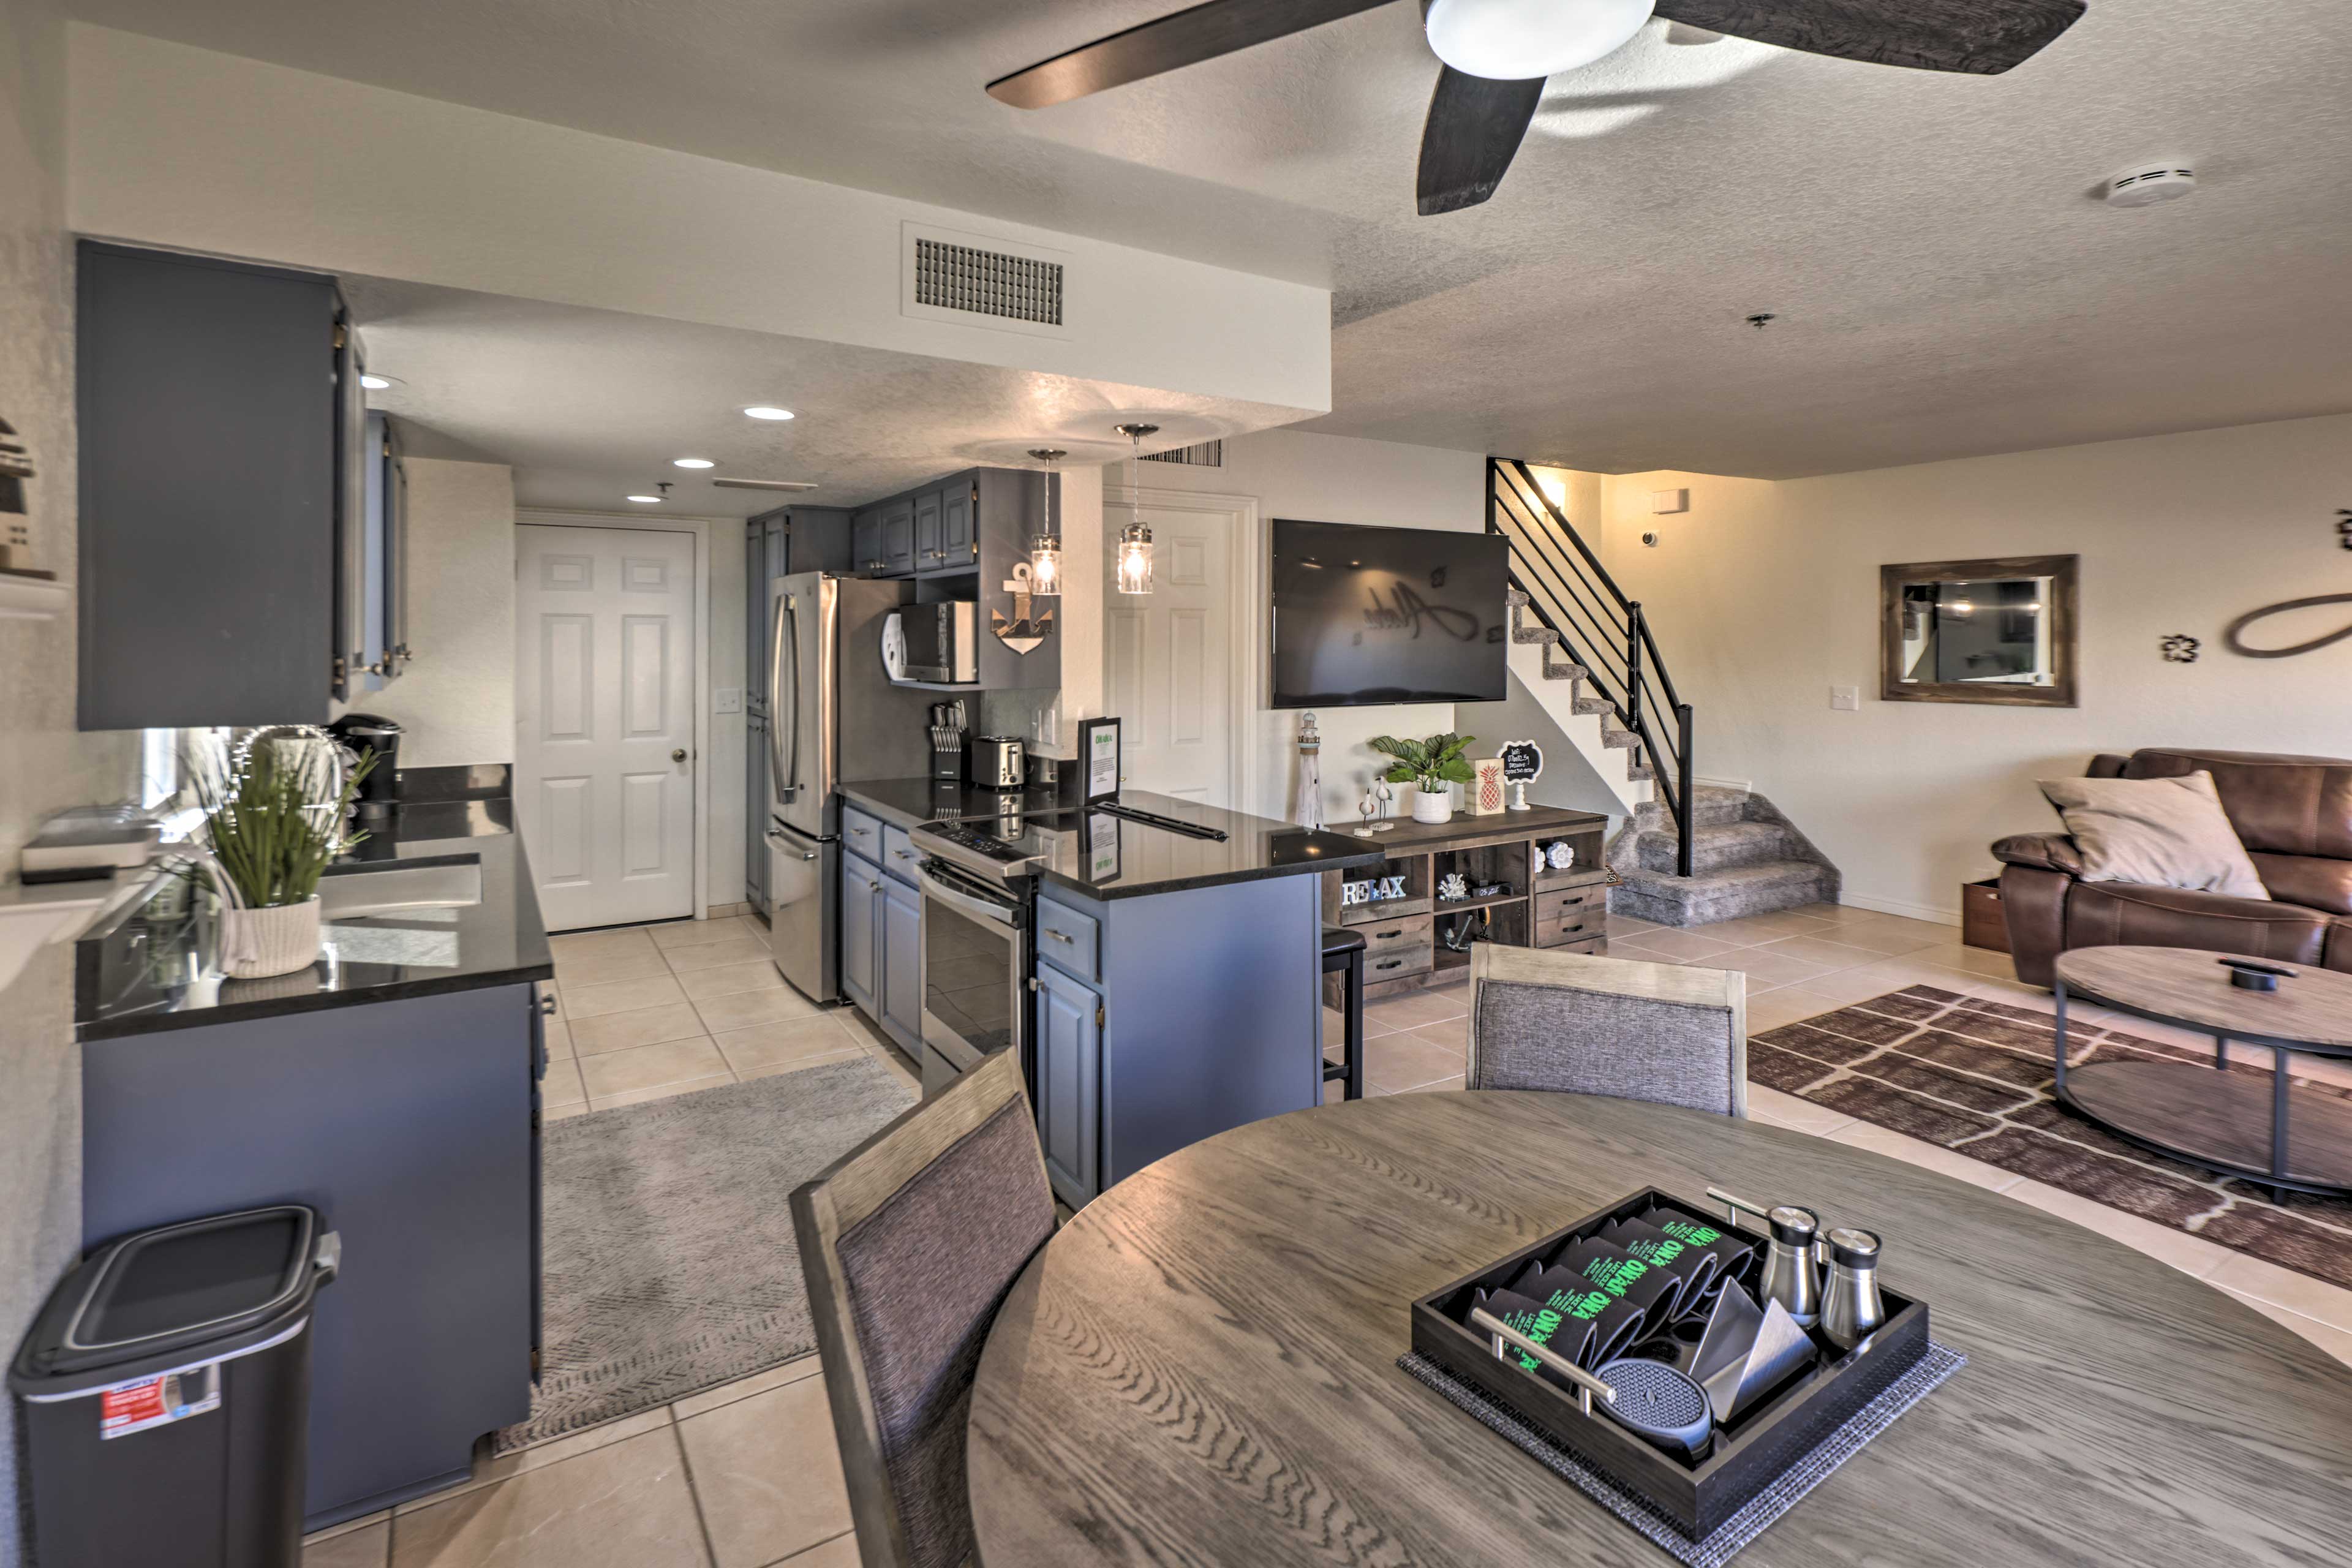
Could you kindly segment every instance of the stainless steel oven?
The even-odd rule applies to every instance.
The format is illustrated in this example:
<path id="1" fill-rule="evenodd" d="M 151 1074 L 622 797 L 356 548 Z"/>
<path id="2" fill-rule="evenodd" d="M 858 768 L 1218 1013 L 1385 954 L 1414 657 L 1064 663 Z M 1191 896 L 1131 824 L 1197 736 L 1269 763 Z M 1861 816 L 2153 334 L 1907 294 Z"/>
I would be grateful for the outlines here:
<path id="1" fill-rule="evenodd" d="M 1029 1004 L 1027 984 L 1032 958 L 1030 878 L 987 879 L 940 858 L 923 860 L 919 874 L 923 903 L 921 981 L 924 1092 L 933 1094 L 999 1050 L 1013 1050 L 1028 1076 Z"/>

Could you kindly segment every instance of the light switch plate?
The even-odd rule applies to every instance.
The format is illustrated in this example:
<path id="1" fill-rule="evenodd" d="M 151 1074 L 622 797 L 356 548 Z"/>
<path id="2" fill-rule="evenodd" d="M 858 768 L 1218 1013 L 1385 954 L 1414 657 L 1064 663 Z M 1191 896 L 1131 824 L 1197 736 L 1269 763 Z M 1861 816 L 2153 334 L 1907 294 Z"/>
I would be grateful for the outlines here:
<path id="1" fill-rule="evenodd" d="M 741 710 L 740 691 L 735 688 L 719 688 L 714 691 L 714 712 L 722 715 L 738 713 Z"/>
<path id="2" fill-rule="evenodd" d="M 1852 686 L 1832 686 L 1830 695 L 1830 708 L 1836 710 L 1859 710 L 1859 688 Z"/>

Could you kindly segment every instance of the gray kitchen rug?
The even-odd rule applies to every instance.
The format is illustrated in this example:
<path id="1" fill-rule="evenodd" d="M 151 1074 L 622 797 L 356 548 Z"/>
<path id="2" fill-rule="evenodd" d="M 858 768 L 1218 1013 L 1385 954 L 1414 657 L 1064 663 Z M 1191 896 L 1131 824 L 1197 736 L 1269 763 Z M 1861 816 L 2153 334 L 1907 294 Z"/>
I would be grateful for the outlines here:
<path id="1" fill-rule="evenodd" d="M 815 1348 L 789 1205 L 790 1194 L 914 1104 L 918 1095 L 883 1063 L 863 1057 L 565 1120 L 545 1128 L 543 1150 L 543 1320 L 541 1376 L 528 1420 L 493 1435 L 493 1451 L 502 1454 L 665 1404 L 772 1368 Z"/>

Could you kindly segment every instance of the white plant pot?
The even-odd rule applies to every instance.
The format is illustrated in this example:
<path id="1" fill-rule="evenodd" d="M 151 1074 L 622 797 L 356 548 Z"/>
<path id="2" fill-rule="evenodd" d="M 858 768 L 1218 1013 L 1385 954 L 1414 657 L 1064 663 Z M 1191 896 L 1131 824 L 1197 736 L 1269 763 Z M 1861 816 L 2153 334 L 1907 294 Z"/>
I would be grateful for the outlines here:
<path id="1" fill-rule="evenodd" d="M 320 901 L 315 894 L 299 904 L 224 910 L 224 963 L 227 975 L 239 979 L 257 979 L 295 973 L 316 962 L 320 951 Z"/>
<path id="2" fill-rule="evenodd" d="M 1425 824 L 1443 824 L 1448 822 L 1453 814 L 1451 787 L 1433 791 L 1416 786 L 1412 805 L 1412 815 L 1414 821 Z"/>

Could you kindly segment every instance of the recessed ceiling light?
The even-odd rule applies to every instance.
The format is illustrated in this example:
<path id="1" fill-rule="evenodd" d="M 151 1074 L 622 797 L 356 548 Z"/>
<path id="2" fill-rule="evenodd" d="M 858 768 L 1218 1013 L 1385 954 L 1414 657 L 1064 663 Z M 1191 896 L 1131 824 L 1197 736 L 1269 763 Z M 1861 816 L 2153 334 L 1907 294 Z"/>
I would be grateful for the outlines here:
<path id="1" fill-rule="evenodd" d="M 681 468 L 693 469 L 707 469 L 716 466 L 713 460 L 697 458 L 683 458 L 674 460 L 674 466 Z"/>
<path id="2" fill-rule="evenodd" d="M 632 502 L 643 504 L 659 504 L 663 499 L 657 496 L 638 494 L 627 496 L 626 500 Z"/>
<path id="3" fill-rule="evenodd" d="M 372 390 L 383 390 L 394 384 L 393 379 L 372 374 L 362 374 L 360 378 L 362 387 Z"/>
<path id="4" fill-rule="evenodd" d="M 759 420 L 776 421 L 791 420 L 795 416 L 792 410 L 771 405 L 755 405 L 742 409 L 747 416 Z"/>

